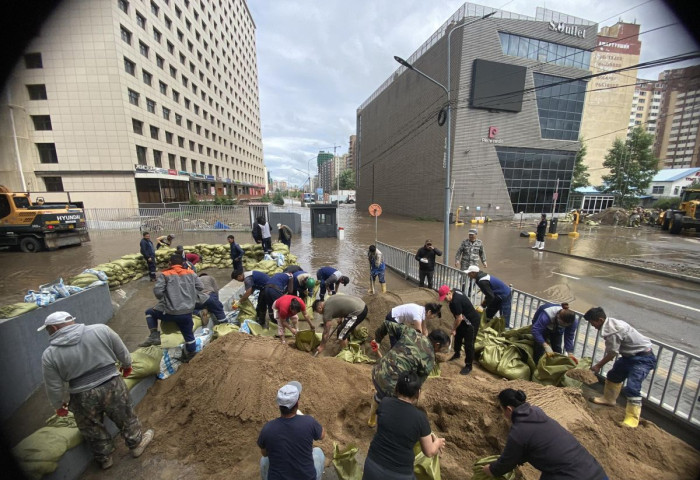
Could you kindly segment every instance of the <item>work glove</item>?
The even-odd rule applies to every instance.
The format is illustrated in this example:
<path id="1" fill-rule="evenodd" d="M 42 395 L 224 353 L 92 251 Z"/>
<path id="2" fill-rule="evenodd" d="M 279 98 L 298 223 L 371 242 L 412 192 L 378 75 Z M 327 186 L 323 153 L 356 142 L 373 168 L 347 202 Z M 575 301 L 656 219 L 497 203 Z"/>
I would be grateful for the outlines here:
<path id="1" fill-rule="evenodd" d="M 546 357 L 549 358 L 553 357 L 555 354 L 555 353 L 549 344 L 546 343 L 542 345 L 545 351 Z"/>
<path id="2" fill-rule="evenodd" d="M 126 378 L 128 378 L 131 373 L 132 373 L 133 369 L 130 365 L 129 367 L 120 367 L 120 372 L 121 372 L 123 377 Z"/>
<path id="3" fill-rule="evenodd" d="M 238 301 L 234 301 L 232 304 L 232 310 L 235 310 L 239 308 L 239 304 Z"/>
<path id="4" fill-rule="evenodd" d="M 64 403 L 60 408 L 56 410 L 56 415 L 60 417 L 64 417 L 68 416 L 69 411 L 68 409 L 68 405 Z"/>
<path id="5" fill-rule="evenodd" d="M 371 348 L 373 352 L 377 352 L 378 351 L 379 345 L 375 340 L 372 340 L 370 343 Z"/>

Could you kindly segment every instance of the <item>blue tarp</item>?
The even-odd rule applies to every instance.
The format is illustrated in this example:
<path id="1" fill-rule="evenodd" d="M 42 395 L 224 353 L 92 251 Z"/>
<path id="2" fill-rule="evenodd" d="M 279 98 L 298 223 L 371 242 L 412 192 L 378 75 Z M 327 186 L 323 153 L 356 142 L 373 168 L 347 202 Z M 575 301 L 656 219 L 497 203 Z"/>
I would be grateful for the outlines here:
<path id="1" fill-rule="evenodd" d="M 230 229 L 231 227 L 217 220 L 214 225 L 214 229 Z"/>

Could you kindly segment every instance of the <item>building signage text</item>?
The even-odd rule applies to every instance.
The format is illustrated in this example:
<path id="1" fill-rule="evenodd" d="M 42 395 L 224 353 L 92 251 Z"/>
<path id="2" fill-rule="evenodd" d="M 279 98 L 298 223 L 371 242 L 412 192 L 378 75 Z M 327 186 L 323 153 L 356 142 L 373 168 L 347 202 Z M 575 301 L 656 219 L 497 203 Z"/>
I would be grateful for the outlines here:
<path id="1" fill-rule="evenodd" d="M 567 35 L 581 38 L 585 38 L 585 29 L 579 27 L 575 25 L 569 25 L 562 23 L 556 23 L 553 21 L 549 21 L 549 30 L 558 32 L 563 33 Z"/>
<path id="2" fill-rule="evenodd" d="M 504 140 L 495 138 L 498 134 L 499 128 L 495 126 L 488 126 L 488 137 L 482 137 L 481 140 L 482 143 L 497 144 L 503 144 Z"/>

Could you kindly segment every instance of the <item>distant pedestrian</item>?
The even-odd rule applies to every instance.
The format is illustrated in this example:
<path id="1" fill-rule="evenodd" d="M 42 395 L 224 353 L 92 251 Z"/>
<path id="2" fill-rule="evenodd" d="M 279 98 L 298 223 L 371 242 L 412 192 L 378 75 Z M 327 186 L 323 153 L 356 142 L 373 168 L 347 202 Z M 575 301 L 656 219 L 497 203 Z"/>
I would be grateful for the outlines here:
<path id="1" fill-rule="evenodd" d="M 156 266 L 155 250 L 152 241 L 150 240 L 150 236 L 149 232 L 143 232 L 142 238 L 140 242 L 140 252 L 143 257 L 146 261 L 149 273 L 150 280 L 153 282 L 156 281 Z"/>
<path id="2" fill-rule="evenodd" d="M 480 239 L 477 239 L 477 229 L 470 229 L 468 232 L 468 238 L 461 243 L 456 253 L 455 260 L 455 266 L 463 271 L 467 270 L 469 266 L 478 266 L 479 260 L 482 262 L 484 267 L 488 269 L 483 243 Z M 469 296 L 471 296 L 471 283 L 470 281 L 468 290 L 466 283 L 462 285 L 462 290 Z"/>
<path id="3" fill-rule="evenodd" d="M 230 256 L 232 261 L 233 271 L 242 271 L 243 269 L 242 260 L 245 253 L 238 243 L 235 242 L 235 238 L 232 234 L 227 237 L 227 240 L 230 246 Z"/>
<path id="4" fill-rule="evenodd" d="M 627 397 L 626 414 L 622 426 L 637 428 L 640 419 L 642 404 L 641 388 L 643 383 L 650 371 L 655 369 L 657 361 L 652 349 L 651 341 L 626 322 L 606 316 L 604 310 L 600 307 L 595 307 L 588 310 L 584 317 L 595 329 L 599 331 L 605 342 L 605 356 L 590 369 L 595 373 L 600 373 L 603 366 L 619 355 L 612 368 L 607 373 L 603 397 L 591 398 L 593 403 L 615 407 L 617 398 L 621 391 Z M 622 390 L 622 384 L 627 380 L 626 386 Z"/>
<path id="5" fill-rule="evenodd" d="M 454 353 L 450 360 L 460 359 L 462 347 L 464 343 L 465 355 L 465 365 L 459 373 L 463 375 L 467 375 L 472 371 L 474 358 L 475 341 L 479 330 L 481 317 L 465 293 L 458 289 L 451 290 L 448 285 L 442 285 L 439 290 L 439 297 L 440 301 L 447 301 L 451 312 L 455 318 L 453 328 L 451 333 L 454 338 Z"/>
<path id="6" fill-rule="evenodd" d="M 262 480 L 320 480 L 323 474 L 325 461 L 325 455 L 319 447 L 313 447 L 313 441 L 325 439 L 326 430 L 310 415 L 302 415 L 298 409 L 302 385 L 298 382 L 292 381 L 278 389 L 276 401 L 280 410 L 280 417 L 265 424 L 260 433 L 257 442 L 262 454 L 260 466 Z"/>
<path id="7" fill-rule="evenodd" d="M 260 235 L 262 247 L 265 253 L 269 253 L 272 251 L 271 242 L 271 236 L 270 227 L 265 217 L 261 215 L 257 219 L 257 223 L 259 227 L 260 231 Z"/>
<path id="8" fill-rule="evenodd" d="M 60 417 L 66 417 L 69 411 L 73 412 L 78 429 L 88 445 L 96 462 L 105 470 L 113 465 L 112 453 L 114 449 L 112 436 L 104 426 L 104 417 L 111 419 L 120 431 L 133 457 L 139 457 L 153 439 L 154 431 L 150 429 L 143 433 L 140 421 L 136 415 L 128 390 L 122 378 L 130 375 L 132 371 L 132 359 L 128 350 L 119 336 L 110 328 L 104 324 L 87 325 L 75 323 L 76 318 L 67 312 L 59 311 L 47 316 L 39 331 L 46 329 L 49 336 L 49 345 L 42 355 L 42 363 L 44 382 L 49 401 Z M 65 394 L 70 394 L 70 401 L 64 404 Z M 117 361 L 120 365 L 121 375 L 116 366 Z"/>
<path id="9" fill-rule="evenodd" d="M 338 270 L 334 267 L 326 266 L 317 270 L 317 280 L 320 285 L 320 299 L 323 300 L 327 291 L 331 295 L 335 295 L 339 289 L 341 284 L 347 286 L 349 282 L 349 277 L 345 276 Z"/>
<path id="10" fill-rule="evenodd" d="M 386 293 L 387 290 L 385 280 L 385 265 L 381 251 L 374 245 L 370 245 L 368 252 L 368 259 L 370 267 L 371 281 L 370 289 L 368 293 L 375 294 L 374 286 L 374 282 L 377 277 L 379 278 L 379 282 L 381 286 L 382 293 Z"/>
<path id="11" fill-rule="evenodd" d="M 166 236 L 161 236 L 157 237 L 156 242 L 156 249 L 158 249 L 162 247 L 170 247 L 174 238 L 175 238 L 175 235 L 169 234 Z"/>
<path id="12" fill-rule="evenodd" d="M 578 326 L 574 312 L 568 309 L 568 304 L 563 304 L 545 303 L 538 308 L 535 313 L 532 320 L 532 333 L 534 340 L 534 355 L 533 359 L 536 364 L 544 354 L 548 357 L 552 356 L 556 353 L 560 354 L 564 352 L 577 362 L 573 354 L 575 333 Z M 564 350 L 562 350 L 562 341 L 564 344 Z"/>
<path id="13" fill-rule="evenodd" d="M 442 252 L 433 246 L 431 240 L 427 239 L 425 242 L 424 246 L 419 249 L 415 257 L 419 264 L 419 285 L 421 288 L 425 286 L 425 279 L 427 279 L 428 288 L 433 289 L 433 277 L 435 266 L 435 262 L 436 256 L 442 256 Z"/>
<path id="14" fill-rule="evenodd" d="M 291 242 L 293 235 L 291 228 L 278 222 L 277 226 L 278 232 L 278 241 L 284 244 L 291 249 Z"/>
<path id="15" fill-rule="evenodd" d="M 545 238 L 547 226 L 547 217 L 545 213 L 541 213 L 541 219 L 537 226 L 536 233 L 536 240 L 535 244 L 531 249 L 536 249 L 543 250 L 545 243 Z"/>
<path id="16" fill-rule="evenodd" d="M 383 397 L 377 411 L 377 431 L 369 447 L 364 467 L 363 480 L 415 479 L 414 470 L 414 446 L 419 442 L 421 450 L 426 457 L 432 457 L 439 453 L 445 445 L 445 439 L 437 437 L 431 433 L 431 428 L 426 413 L 415 406 L 420 396 L 422 382 L 414 372 L 406 372 L 399 376 L 394 397 Z"/>
<path id="17" fill-rule="evenodd" d="M 501 315 L 504 319 L 506 328 L 510 328 L 510 320 L 512 293 L 511 288 L 501 280 L 480 270 L 478 266 L 470 266 L 467 270 L 468 277 L 473 280 L 480 289 L 484 296 L 481 306 L 486 309 L 486 318 L 491 319 L 500 311 Z"/>
<path id="18" fill-rule="evenodd" d="M 329 297 L 327 300 L 316 300 L 313 304 L 312 308 L 314 312 L 322 315 L 322 322 L 323 330 L 322 339 L 317 351 L 319 353 L 323 351 L 328 340 L 332 332 L 333 320 L 337 320 L 337 338 L 345 347 L 349 336 L 366 317 L 368 312 L 367 306 L 361 298 L 349 295 L 337 295 Z"/>

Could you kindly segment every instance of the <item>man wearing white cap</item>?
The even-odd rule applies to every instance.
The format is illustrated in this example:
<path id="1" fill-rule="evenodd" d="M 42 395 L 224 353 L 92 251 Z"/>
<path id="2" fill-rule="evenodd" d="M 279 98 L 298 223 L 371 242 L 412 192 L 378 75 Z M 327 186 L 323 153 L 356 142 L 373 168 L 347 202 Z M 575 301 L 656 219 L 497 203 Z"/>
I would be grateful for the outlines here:
<path id="1" fill-rule="evenodd" d="M 484 267 L 488 268 L 482 240 L 476 238 L 478 232 L 477 229 L 470 229 L 468 232 L 468 238 L 461 243 L 456 253 L 455 260 L 455 266 L 463 270 L 467 270 L 469 266 L 477 266 L 480 259 Z M 462 290 L 469 296 L 471 296 L 471 281 L 467 292 L 466 288 L 466 284 L 462 285 Z"/>
<path id="2" fill-rule="evenodd" d="M 261 450 L 262 456 L 260 463 L 262 480 L 320 480 L 323 474 L 325 459 L 323 451 L 318 447 L 313 447 L 313 440 L 323 440 L 325 436 L 325 429 L 311 416 L 301 414 L 298 410 L 299 399 L 302 389 L 301 383 L 292 380 L 278 390 L 276 400 L 281 412 L 280 417 L 267 423 L 261 431 L 257 443 Z"/>
<path id="3" fill-rule="evenodd" d="M 291 249 L 291 240 L 293 236 L 293 231 L 287 226 L 279 223 L 277 224 L 278 234 L 278 241 L 284 244 Z"/>
<path id="4" fill-rule="evenodd" d="M 494 317 L 496 313 L 500 311 L 501 315 L 504 319 L 506 328 L 510 328 L 510 319 L 512 295 L 512 290 L 506 283 L 499 279 L 482 271 L 476 266 L 470 266 L 466 271 L 468 278 L 474 281 L 482 292 L 484 296 L 481 306 L 485 308 L 486 319 L 490 319 Z"/>
<path id="5" fill-rule="evenodd" d="M 95 459 L 104 470 L 113 465 L 112 454 L 114 447 L 111 436 L 104 426 L 104 416 L 110 418 L 120 430 L 121 434 L 134 457 L 139 457 L 153 438 L 155 432 L 151 429 L 142 434 L 141 425 L 136 415 L 126 386 L 121 375 L 128 377 L 132 370 L 130 354 L 119 336 L 108 326 L 101 324 L 92 325 L 76 324 L 73 316 L 66 312 L 59 311 L 48 316 L 38 331 L 46 329 L 50 336 L 49 346 L 42 354 L 43 377 L 48 398 L 59 416 L 67 416 L 69 410 L 73 412 L 76 423 L 83 437 L 87 442 Z M 69 403 L 64 402 L 66 392 L 70 394 Z M 120 365 L 120 372 L 115 365 L 118 361 Z"/>

